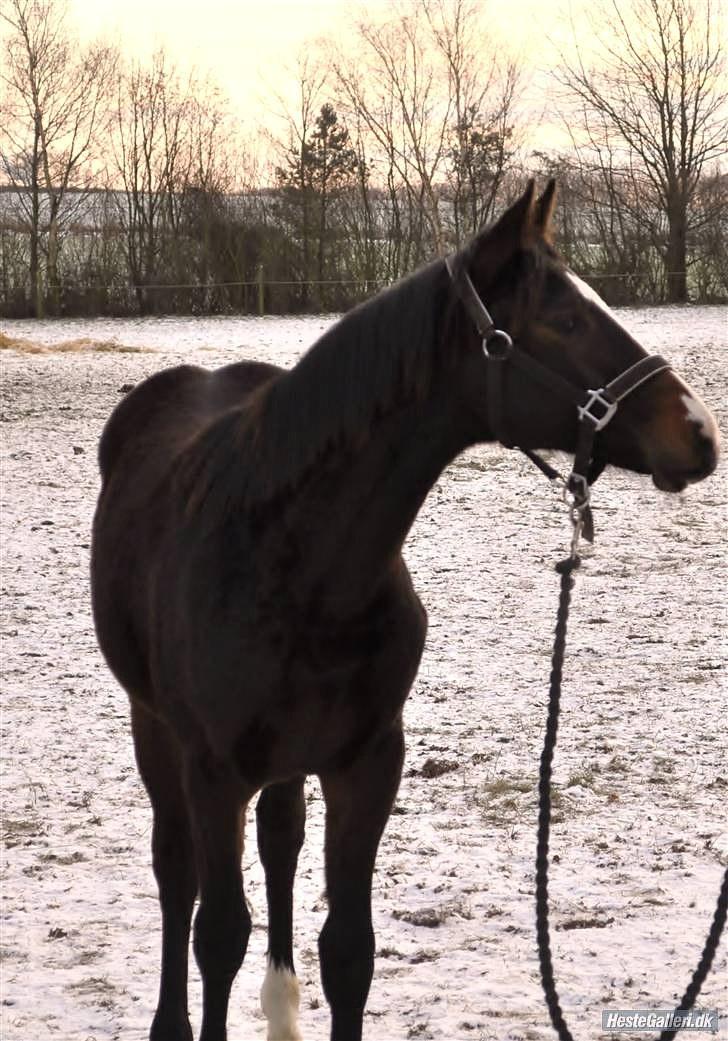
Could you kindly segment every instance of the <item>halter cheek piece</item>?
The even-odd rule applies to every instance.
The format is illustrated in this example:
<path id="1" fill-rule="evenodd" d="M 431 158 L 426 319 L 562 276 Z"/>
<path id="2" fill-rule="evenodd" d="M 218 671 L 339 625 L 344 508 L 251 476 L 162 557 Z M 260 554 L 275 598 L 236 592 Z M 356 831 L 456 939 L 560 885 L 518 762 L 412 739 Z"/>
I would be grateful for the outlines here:
<path id="1" fill-rule="evenodd" d="M 483 351 L 488 363 L 487 399 L 488 420 L 492 433 L 506 448 L 518 447 L 549 479 L 563 481 L 557 471 L 532 450 L 515 445 L 507 433 L 504 415 L 505 379 L 507 368 L 515 367 L 576 405 L 578 420 L 578 434 L 573 466 L 569 477 L 563 483 L 572 497 L 572 508 L 579 515 L 585 539 L 592 541 L 593 526 L 589 504 L 590 486 L 602 470 L 593 460 L 594 437 L 613 419 L 621 402 L 640 385 L 662 371 L 670 369 L 670 363 L 655 354 L 641 359 L 609 383 L 596 390 L 585 390 L 576 386 L 517 347 L 508 333 L 497 328 L 468 274 L 461 255 L 455 254 L 445 259 L 446 267 L 454 288 L 482 338 Z"/>

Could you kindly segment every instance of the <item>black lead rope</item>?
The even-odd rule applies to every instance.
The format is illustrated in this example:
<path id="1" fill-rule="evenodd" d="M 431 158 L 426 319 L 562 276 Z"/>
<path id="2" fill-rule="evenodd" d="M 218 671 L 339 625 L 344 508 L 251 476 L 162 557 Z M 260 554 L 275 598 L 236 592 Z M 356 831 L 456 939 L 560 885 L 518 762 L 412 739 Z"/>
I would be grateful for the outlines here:
<path id="1" fill-rule="evenodd" d="M 561 683 L 566 643 L 567 626 L 571 594 L 574 584 L 573 572 L 581 565 L 579 555 L 573 555 L 555 566 L 561 577 L 560 594 L 551 667 L 548 714 L 543 752 L 541 756 L 539 778 L 539 809 L 536 866 L 536 928 L 541 980 L 552 1023 L 561 1041 L 574 1041 L 563 1016 L 555 983 L 551 953 L 548 914 L 548 856 L 551 816 L 551 786 L 552 766 L 557 737 L 560 706 Z"/>
<path id="2" fill-rule="evenodd" d="M 578 530 L 572 545 L 572 555 L 555 566 L 561 577 L 559 602 L 551 666 L 549 700 L 545 738 L 540 764 L 538 833 L 536 863 L 536 931 L 542 985 L 551 1020 L 560 1041 L 573 1041 L 573 1037 L 565 1021 L 559 1000 L 554 977 L 550 943 L 548 893 L 548 857 L 551 816 L 551 782 L 553 757 L 557 739 L 560 704 L 561 686 L 571 594 L 575 582 L 573 574 L 580 565 L 580 559 L 576 552 Z M 712 923 L 700 960 L 676 1012 L 686 1012 L 692 1009 L 709 972 L 724 928 L 728 906 L 728 869 L 726 869 Z M 658 1041 L 673 1041 L 681 1027 L 663 1030 Z"/>

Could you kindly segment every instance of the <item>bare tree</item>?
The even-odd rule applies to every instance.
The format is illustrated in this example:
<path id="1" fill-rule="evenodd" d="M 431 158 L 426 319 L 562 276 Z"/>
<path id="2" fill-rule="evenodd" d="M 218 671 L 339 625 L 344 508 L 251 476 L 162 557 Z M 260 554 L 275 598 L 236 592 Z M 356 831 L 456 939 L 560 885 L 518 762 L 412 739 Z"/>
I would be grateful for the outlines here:
<path id="1" fill-rule="evenodd" d="M 728 300 L 728 172 L 722 172 L 717 168 L 702 175 L 693 208 L 692 234 L 688 241 L 689 251 L 694 260 L 693 277 L 697 290 L 698 299 L 709 301 Z"/>
<path id="2" fill-rule="evenodd" d="M 560 79 L 579 105 L 581 134 L 574 134 L 584 160 L 606 175 L 612 192 L 619 193 L 620 204 L 648 232 L 664 263 L 670 302 L 687 300 L 687 244 L 696 218 L 695 199 L 703 169 L 728 151 L 728 99 L 724 78 L 724 47 L 711 0 L 605 0 L 600 7 L 590 9 L 599 52 L 589 65 L 576 40 L 576 59 L 564 58 Z"/>
<path id="3" fill-rule="evenodd" d="M 294 72 L 296 84 L 295 102 L 290 103 L 281 96 L 277 96 L 278 114 L 285 123 L 286 144 L 273 140 L 281 154 L 281 162 L 276 168 L 276 178 L 281 186 L 287 185 L 295 199 L 294 208 L 296 212 L 294 237 L 300 244 L 300 262 L 298 274 L 301 286 L 301 304 L 305 311 L 309 307 L 310 283 L 313 277 L 314 247 L 314 231 L 316 219 L 316 201 L 309 182 L 310 165 L 307 160 L 315 133 L 317 116 L 324 97 L 327 74 L 323 64 L 306 52 L 299 57 Z"/>
<path id="4" fill-rule="evenodd" d="M 445 240 L 438 197 L 438 187 L 453 102 L 438 80 L 438 70 L 434 61 L 424 9 L 420 3 L 382 24 L 361 21 L 357 27 L 363 53 L 348 57 L 339 57 L 334 66 L 347 104 L 361 115 L 374 142 L 385 160 L 390 189 L 395 175 L 406 194 L 409 227 L 424 219 L 436 252 L 444 252 Z"/>
<path id="5" fill-rule="evenodd" d="M 485 27 L 481 5 L 473 0 L 421 0 L 394 8 L 385 22 L 360 21 L 357 28 L 359 48 L 355 54 L 337 53 L 333 62 L 349 124 L 357 122 L 366 129 L 370 168 L 388 190 L 392 217 L 390 241 L 403 243 L 398 274 L 434 253 L 442 253 L 481 226 L 489 216 L 512 152 L 512 119 L 519 74 L 515 64 L 499 60 Z"/>
<path id="6" fill-rule="evenodd" d="M 189 160 L 189 146 L 185 139 L 188 98 L 162 50 L 155 53 L 148 68 L 136 62 L 118 77 L 114 151 L 117 175 L 124 189 L 118 196 L 120 220 L 124 230 L 129 273 L 140 312 L 146 312 L 151 306 L 148 287 L 161 277 L 161 260 L 168 236 L 179 226 L 179 191 L 184 181 L 179 167 Z"/>
<path id="7" fill-rule="evenodd" d="M 191 84 L 192 93 L 185 107 L 187 128 L 185 136 L 187 155 L 181 162 L 177 188 L 180 238 L 185 236 L 190 242 L 183 278 L 192 278 L 202 286 L 198 298 L 198 305 L 206 311 L 224 295 L 210 286 L 220 261 L 218 255 L 220 225 L 230 222 L 235 206 L 235 190 L 239 174 L 238 165 L 242 160 L 238 152 L 237 125 L 230 109 L 227 97 L 210 80 Z"/>
<path id="8" fill-rule="evenodd" d="M 488 48 L 479 20 L 480 9 L 475 0 L 422 0 L 426 17 L 437 52 L 444 61 L 452 113 L 447 154 L 447 175 L 452 191 L 452 216 L 455 244 L 475 233 L 491 218 L 506 168 L 514 153 L 513 127 L 514 105 L 519 90 L 520 72 L 514 60 L 502 60 Z"/>
<path id="9" fill-rule="evenodd" d="M 59 281 L 58 265 L 64 221 L 73 217 L 69 209 L 65 214 L 63 205 L 71 188 L 89 188 L 95 144 L 107 116 L 106 100 L 116 56 L 111 48 L 97 43 L 82 49 L 65 31 L 65 5 L 57 0 L 8 0 L 1 16 L 12 30 L 6 46 L 6 60 L 0 79 L 4 88 L 0 108 L 0 156 L 5 175 L 18 190 L 18 198 L 28 220 L 30 240 L 30 272 L 31 294 L 36 315 L 41 316 L 45 307 L 41 271 L 41 253 L 45 251 L 46 279 L 54 305 L 58 307 Z M 75 198 L 83 205 L 83 192 Z"/>
<path id="10" fill-rule="evenodd" d="M 378 216 L 381 209 L 379 201 L 384 193 L 372 186 L 371 170 L 368 160 L 365 139 L 365 127 L 360 113 L 353 112 L 349 129 L 355 153 L 356 188 L 345 195 L 339 212 L 342 236 L 349 245 L 349 261 L 351 273 L 360 282 L 365 294 L 370 286 L 376 286 L 391 275 L 387 257 L 382 255 Z"/>
<path id="11" fill-rule="evenodd" d="M 211 273 L 217 265 L 212 254 L 228 196 L 236 182 L 237 143 L 236 128 L 227 99 L 210 78 L 201 78 L 194 72 L 182 79 L 162 49 L 158 50 L 147 65 L 135 63 L 122 70 L 118 78 L 113 145 L 113 181 L 124 189 L 114 193 L 124 237 L 128 274 L 139 311 L 209 306 Z"/>

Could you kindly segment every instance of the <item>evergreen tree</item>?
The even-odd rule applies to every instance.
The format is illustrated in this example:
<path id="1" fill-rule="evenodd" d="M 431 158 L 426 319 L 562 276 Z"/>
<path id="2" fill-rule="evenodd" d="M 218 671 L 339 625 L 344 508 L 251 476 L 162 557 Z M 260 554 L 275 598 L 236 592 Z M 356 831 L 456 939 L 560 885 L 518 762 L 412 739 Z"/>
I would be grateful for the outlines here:
<path id="1" fill-rule="evenodd" d="M 310 293 L 308 283 L 312 281 L 320 282 L 338 277 L 342 274 L 341 266 L 334 261 L 331 246 L 336 236 L 336 223 L 333 217 L 334 206 L 343 191 L 354 186 L 359 159 L 350 141 L 349 133 L 332 106 L 326 102 L 322 107 L 309 137 L 305 137 L 287 152 L 285 165 L 276 169 L 278 182 L 283 191 L 284 208 L 293 236 L 299 246 L 299 276 L 302 282 L 302 305 L 321 308 L 328 295 L 323 285 L 315 286 L 315 292 Z"/>
<path id="2" fill-rule="evenodd" d="M 450 180 L 453 187 L 453 216 L 455 240 L 458 245 L 477 232 L 493 215 L 496 198 L 512 153 L 507 146 L 513 130 L 493 120 L 488 121 L 475 106 L 468 106 L 454 128 L 454 140 L 449 153 L 450 167 Z"/>

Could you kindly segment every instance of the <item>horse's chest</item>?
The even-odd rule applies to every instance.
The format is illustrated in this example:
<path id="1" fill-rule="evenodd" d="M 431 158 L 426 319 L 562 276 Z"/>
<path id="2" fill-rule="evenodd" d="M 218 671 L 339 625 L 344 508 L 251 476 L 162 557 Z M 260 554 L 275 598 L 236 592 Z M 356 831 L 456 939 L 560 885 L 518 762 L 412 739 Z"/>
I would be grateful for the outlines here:
<path id="1" fill-rule="evenodd" d="M 397 689 L 419 665 L 426 632 L 426 615 L 417 597 L 413 594 L 404 598 L 381 598 L 355 618 L 319 620 L 313 615 L 303 617 L 289 644 L 291 667 L 302 682 L 311 681 L 335 689 L 342 687 L 375 697 L 376 691 L 369 688 Z"/>
<path id="2" fill-rule="evenodd" d="M 350 622 L 322 624 L 312 619 L 302 620 L 296 628 L 292 624 L 285 635 L 272 636 L 279 662 L 276 680 L 271 689 L 259 692 L 258 704 L 266 707 L 244 726 L 235 747 L 239 768 L 256 783 L 262 778 L 251 774 L 245 764 L 253 759 L 262 773 L 266 772 L 260 760 L 261 747 L 269 745 L 271 764 L 274 760 L 284 773 L 319 773 L 355 758 L 358 750 L 375 734 L 388 728 L 400 713 L 419 666 L 426 629 L 426 616 L 417 599 L 389 610 Z"/>

